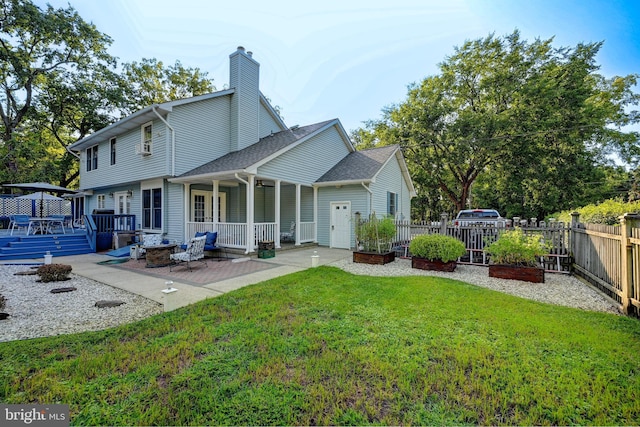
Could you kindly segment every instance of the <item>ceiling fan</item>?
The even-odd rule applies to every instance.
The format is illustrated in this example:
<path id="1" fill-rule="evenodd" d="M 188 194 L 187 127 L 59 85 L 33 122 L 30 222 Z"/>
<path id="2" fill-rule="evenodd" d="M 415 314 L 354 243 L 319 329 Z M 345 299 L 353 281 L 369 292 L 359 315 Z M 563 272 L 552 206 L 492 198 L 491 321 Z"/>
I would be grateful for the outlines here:
<path id="1" fill-rule="evenodd" d="M 263 180 L 261 179 L 257 179 L 255 183 L 255 187 L 260 188 L 270 187 L 274 187 L 274 185 L 269 185 L 265 184 Z"/>

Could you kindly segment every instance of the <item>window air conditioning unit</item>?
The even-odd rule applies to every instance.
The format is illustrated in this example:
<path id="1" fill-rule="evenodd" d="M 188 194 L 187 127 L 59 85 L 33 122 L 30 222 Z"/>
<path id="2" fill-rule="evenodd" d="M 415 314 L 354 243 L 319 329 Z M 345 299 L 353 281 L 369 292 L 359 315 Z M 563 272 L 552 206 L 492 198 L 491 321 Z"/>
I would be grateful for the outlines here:
<path id="1" fill-rule="evenodd" d="M 143 143 L 141 143 L 136 145 L 136 154 L 147 156 L 152 154 L 151 148 L 151 144 Z"/>

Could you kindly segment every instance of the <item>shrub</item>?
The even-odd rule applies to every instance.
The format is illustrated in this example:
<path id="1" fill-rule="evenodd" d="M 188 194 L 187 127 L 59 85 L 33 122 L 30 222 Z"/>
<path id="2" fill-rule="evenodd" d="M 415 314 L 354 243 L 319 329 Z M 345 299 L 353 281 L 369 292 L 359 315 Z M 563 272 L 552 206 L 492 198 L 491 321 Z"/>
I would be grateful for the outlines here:
<path id="1" fill-rule="evenodd" d="M 457 239 L 449 236 L 437 234 L 426 234 L 415 237 L 410 244 L 410 253 L 414 256 L 427 259 L 431 261 L 438 260 L 445 262 L 455 261 L 466 253 L 466 249 L 464 243 Z"/>
<path id="2" fill-rule="evenodd" d="M 525 234 L 520 227 L 515 229 L 502 233 L 497 240 L 486 247 L 485 251 L 491 255 L 491 261 L 495 264 L 502 264 L 528 266 L 538 266 L 538 257 L 548 254 L 548 246 L 544 243 L 542 234 Z"/>
<path id="3" fill-rule="evenodd" d="M 356 232 L 358 244 L 363 246 L 362 250 L 368 252 L 376 252 L 381 253 L 390 251 L 391 243 L 396 234 L 396 228 L 394 220 L 390 217 L 386 217 L 382 219 L 378 219 L 375 215 L 371 215 L 369 220 L 358 225 Z"/>
<path id="4" fill-rule="evenodd" d="M 625 202 L 617 199 L 610 199 L 598 204 L 592 204 L 576 209 L 564 211 L 552 215 L 556 220 L 571 223 L 571 213 L 575 211 L 580 214 L 580 222 L 584 223 L 588 223 L 612 225 L 619 225 L 619 217 L 627 213 L 636 213 L 640 212 L 640 201 Z"/>
<path id="5" fill-rule="evenodd" d="M 69 275 L 73 268 L 69 265 L 61 264 L 49 264 L 41 266 L 37 269 L 37 273 L 40 277 L 40 282 L 51 282 L 67 280 L 69 279 Z"/>

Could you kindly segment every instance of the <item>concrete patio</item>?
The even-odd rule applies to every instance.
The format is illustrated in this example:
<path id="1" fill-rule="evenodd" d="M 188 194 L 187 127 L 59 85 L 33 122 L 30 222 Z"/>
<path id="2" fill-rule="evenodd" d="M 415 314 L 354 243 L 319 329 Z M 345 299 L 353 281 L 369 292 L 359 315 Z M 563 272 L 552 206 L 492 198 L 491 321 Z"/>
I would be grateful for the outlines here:
<path id="1" fill-rule="evenodd" d="M 74 273 L 145 297 L 164 304 L 166 294 L 162 292 L 168 285 L 169 281 L 174 282 L 169 285 L 178 290 L 171 298 L 178 301 L 177 306 L 184 306 L 208 298 L 214 297 L 242 287 L 306 269 L 312 267 L 312 256 L 317 255 L 317 265 L 326 265 L 351 256 L 351 251 L 342 249 L 333 249 L 325 247 L 306 247 L 308 248 L 280 251 L 273 258 L 263 259 L 258 258 L 226 260 L 207 259 L 207 266 L 195 261 L 190 272 L 185 266 L 174 267 L 169 273 L 169 267 L 155 268 L 145 268 L 145 261 L 130 260 L 122 264 L 99 264 L 100 262 L 118 259 L 104 254 L 92 254 L 55 257 L 53 262 L 71 265 Z M 42 262 L 42 259 L 34 259 L 23 262 Z"/>

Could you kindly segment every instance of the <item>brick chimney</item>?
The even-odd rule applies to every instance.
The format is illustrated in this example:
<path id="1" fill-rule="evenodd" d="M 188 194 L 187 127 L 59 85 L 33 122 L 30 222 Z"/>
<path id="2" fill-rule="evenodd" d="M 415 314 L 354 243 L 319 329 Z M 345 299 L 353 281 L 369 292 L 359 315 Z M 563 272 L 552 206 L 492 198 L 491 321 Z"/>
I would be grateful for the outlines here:
<path id="1" fill-rule="evenodd" d="M 230 150 L 235 152 L 259 141 L 259 63 L 254 60 L 251 52 L 246 52 L 243 46 L 239 46 L 236 51 L 230 55 L 230 88 L 236 89 L 231 99 L 231 114 L 230 118 L 231 140 Z"/>

